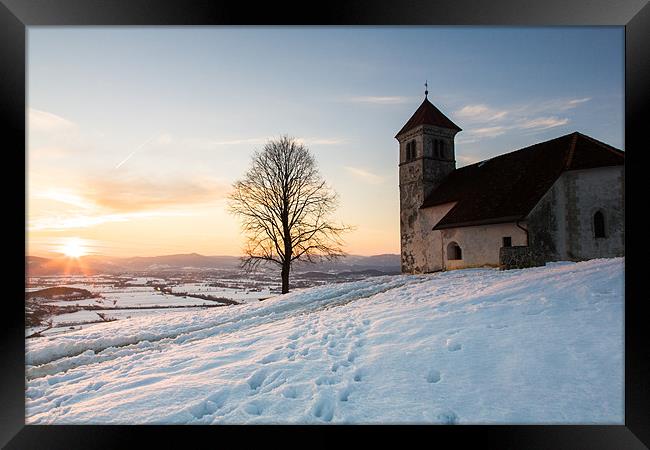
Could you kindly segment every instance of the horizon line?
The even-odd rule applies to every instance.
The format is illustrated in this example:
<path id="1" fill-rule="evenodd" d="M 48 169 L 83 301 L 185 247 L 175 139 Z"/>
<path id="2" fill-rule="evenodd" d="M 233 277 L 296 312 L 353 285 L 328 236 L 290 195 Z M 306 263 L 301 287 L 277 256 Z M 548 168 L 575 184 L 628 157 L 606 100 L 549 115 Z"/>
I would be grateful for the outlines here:
<path id="1" fill-rule="evenodd" d="M 138 255 L 130 256 L 114 256 L 99 254 L 87 254 L 76 258 L 79 259 L 92 256 L 93 257 L 99 257 L 120 259 L 137 258 L 152 258 L 176 256 L 189 256 L 212 257 L 220 257 L 243 258 L 245 255 L 207 255 L 194 252 L 188 253 L 176 253 L 164 254 L 149 256 L 142 256 Z M 369 255 L 357 254 L 349 254 L 343 255 L 343 257 L 354 256 L 368 257 L 390 255 L 399 256 L 399 253 L 378 253 Z M 34 254 L 24 256 L 27 258 L 31 257 L 44 258 L 46 259 L 58 257 L 63 258 L 70 258 L 62 253 L 55 256 L 45 256 Z"/>

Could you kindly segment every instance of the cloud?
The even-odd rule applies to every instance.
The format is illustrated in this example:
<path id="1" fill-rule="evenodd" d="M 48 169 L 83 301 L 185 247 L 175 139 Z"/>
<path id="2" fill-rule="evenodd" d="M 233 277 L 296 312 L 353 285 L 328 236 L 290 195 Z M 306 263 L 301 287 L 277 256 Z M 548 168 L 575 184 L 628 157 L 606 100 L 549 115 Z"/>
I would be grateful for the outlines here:
<path id="1" fill-rule="evenodd" d="M 77 126 L 75 123 L 69 120 L 55 114 L 30 108 L 28 110 L 28 128 L 30 131 L 43 132 L 71 131 L 76 130 Z"/>
<path id="2" fill-rule="evenodd" d="M 555 127 L 564 125 L 570 122 L 568 118 L 548 117 L 541 117 L 535 119 L 523 121 L 517 128 L 529 129 L 533 129 L 542 130 Z"/>
<path id="3" fill-rule="evenodd" d="M 542 101 L 538 101 L 532 102 L 512 108 L 512 112 L 515 116 L 520 117 L 539 115 L 551 115 L 556 114 L 559 112 L 571 110 L 591 100 L 591 97 L 585 97 L 581 98 L 559 98 Z"/>
<path id="4" fill-rule="evenodd" d="M 477 138 L 469 138 L 465 136 L 461 136 L 456 139 L 456 143 L 459 144 L 469 144 L 479 142 L 479 139 Z"/>
<path id="5" fill-rule="evenodd" d="M 456 114 L 462 117 L 471 117 L 482 114 L 488 111 L 489 109 L 486 105 L 466 105 L 458 111 L 457 110 Z"/>
<path id="6" fill-rule="evenodd" d="M 174 180 L 160 179 L 154 180 L 133 176 L 113 176 L 109 178 L 96 178 L 85 181 L 75 187 L 52 187 L 30 190 L 30 200 L 37 202 L 43 200 L 48 202 L 43 206 L 36 206 L 38 215 L 29 214 L 29 230 L 53 230 L 89 227 L 109 222 L 121 222 L 150 217 L 188 215 L 198 205 L 223 200 L 230 189 L 230 185 L 208 178 L 178 179 Z"/>
<path id="7" fill-rule="evenodd" d="M 573 108 L 582 103 L 584 103 L 591 100 L 591 97 L 585 97 L 587 98 L 574 99 L 567 101 L 566 106 L 565 104 L 565 109 Z"/>
<path id="8" fill-rule="evenodd" d="M 355 96 L 347 99 L 347 101 L 354 103 L 379 104 L 377 105 L 390 105 L 406 103 L 412 100 L 408 97 L 400 96 Z"/>
<path id="9" fill-rule="evenodd" d="M 464 105 L 455 112 L 454 116 L 469 123 L 464 128 L 463 136 L 459 136 L 458 143 L 465 144 L 480 142 L 481 139 L 487 139 L 496 137 L 507 133 L 532 133 L 566 125 L 571 122 L 570 117 L 561 117 L 556 114 L 571 110 L 591 100 L 591 96 L 581 98 L 565 98 L 555 99 L 539 102 L 535 102 L 504 108 L 498 108 L 482 103 Z"/>
<path id="10" fill-rule="evenodd" d="M 80 195 L 71 189 L 62 188 L 50 188 L 43 191 L 38 191 L 32 194 L 33 198 L 38 199 L 44 199 L 83 209 L 92 209 L 95 207 L 94 203 Z"/>
<path id="11" fill-rule="evenodd" d="M 505 117 L 509 113 L 504 110 L 497 110 L 489 107 L 483 104 L 477 104 L 475 105 L 466 105 L 455 113 L 458 117 L 470 120 L 481 121 L 488 121 L 499 120 Z"/>
<path id="12" fill-rule="evenodd" d="M 100 180 L 93 180 L 86 188 L 89 195 L 99 207 L 115 212 L 130 212 L 174 207 L 214 201 L 225 198 L 230 188 L 228 184 L 212 179 L 183 178 L 179 179 L 145 179 L 134 175 L 128 176 L 107 178 Z"/>
<path id="13" fill-rule="evenodd" d="M 126 222 L 134 219 L 155 217 L 184 216 L 189 215 L 189 212 L 175 211 L 144 211 L 142 212 L 120 213 L 91 215 L 87 214 L 74 214 L 66 216 L 60 216 L 41 218 L 30 220 L 28 227 L 28 231 L 60 230 L 85 228 L 112 222 Z"/>
<path id="14" fill-rule="evenodd" d="M 493 127 L 486 127 L 473 129 L 469 130 L 468 134 L 473 136 L 484 137 L 495 137 L 504 134 L 508 128 L 503 126 L 495 126 Z"/>
<path id="15" fill-rule="evenodd" d="M 370 184 L 380 184 L 384 182 L 384 178 L 380 176 L 370 172 L 364 169 L 348 166 L 344 166 L 344 169 L 350 173 L 354 176 Z"/>

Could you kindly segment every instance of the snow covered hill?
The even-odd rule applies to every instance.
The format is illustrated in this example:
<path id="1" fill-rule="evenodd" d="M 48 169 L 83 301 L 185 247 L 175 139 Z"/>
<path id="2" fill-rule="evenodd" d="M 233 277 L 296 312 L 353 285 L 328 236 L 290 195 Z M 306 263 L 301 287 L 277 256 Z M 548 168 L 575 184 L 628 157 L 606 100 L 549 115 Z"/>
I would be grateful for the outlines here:
<path id="1" fill-rule="evenodd" d="M 121 320 L 54 337 L 27 340 L 27 423 L 127 424 L 144 423 L 210 424 L 215 423 L 527 423 L 622 424 L 624 420 L 624 258 L 614 258 L 575 263 L 554 263 L 541 268 L 507 271 L 472 269 L 425 275 L 387 276 L 302 290 L 258 303 Z"/>

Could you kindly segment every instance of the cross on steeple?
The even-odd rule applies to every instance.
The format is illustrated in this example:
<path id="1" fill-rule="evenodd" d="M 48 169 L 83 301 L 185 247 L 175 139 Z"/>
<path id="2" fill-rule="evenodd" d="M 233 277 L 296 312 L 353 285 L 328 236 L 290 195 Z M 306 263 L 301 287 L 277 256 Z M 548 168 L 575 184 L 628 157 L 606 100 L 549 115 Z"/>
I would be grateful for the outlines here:
<path id="1" fill-rule="evenodd" d="M 428 82 L 429 81 L 425 80 L 425 99 L 427 98 L 428 94 Z"/>

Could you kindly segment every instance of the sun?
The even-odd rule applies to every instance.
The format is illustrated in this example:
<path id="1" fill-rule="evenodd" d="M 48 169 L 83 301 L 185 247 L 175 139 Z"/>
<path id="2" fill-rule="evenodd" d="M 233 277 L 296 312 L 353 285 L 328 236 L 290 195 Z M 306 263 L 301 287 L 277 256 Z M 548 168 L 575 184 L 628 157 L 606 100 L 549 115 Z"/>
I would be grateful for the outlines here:
<path id="1" fill-rule="evenodd" d="M 70 238 L 63 243 L 60 248 L 60 252 L 66 256 L 72 258 L 78 258 L 87 254 L 87 250 L 82 240 L 78 238 Z"/>

